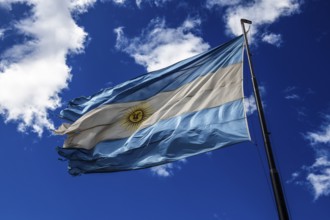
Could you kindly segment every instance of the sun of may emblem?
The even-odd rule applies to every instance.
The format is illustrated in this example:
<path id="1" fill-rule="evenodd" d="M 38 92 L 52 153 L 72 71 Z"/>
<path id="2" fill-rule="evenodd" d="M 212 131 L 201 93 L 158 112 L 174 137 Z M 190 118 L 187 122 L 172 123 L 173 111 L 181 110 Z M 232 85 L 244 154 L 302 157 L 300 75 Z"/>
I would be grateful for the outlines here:
<path id="1" fill-rule="evenodd" d="M 150 107 L 146 104 L 145 103 L 137 106 L 135 106 L 133 107 L 128 110 L 123 119 L 122 125 L 129 130 L 136 130 L 141 124 L 144 121 L 151 115 L 151 111 Z"/>
<path id="2" fill-rule="evenodd" d="M 142 121 L 144 117 L 144 111 L 139 109 L 133 112 L 129 115 L 128 120 L 133 123 L 138 123 Z"/>

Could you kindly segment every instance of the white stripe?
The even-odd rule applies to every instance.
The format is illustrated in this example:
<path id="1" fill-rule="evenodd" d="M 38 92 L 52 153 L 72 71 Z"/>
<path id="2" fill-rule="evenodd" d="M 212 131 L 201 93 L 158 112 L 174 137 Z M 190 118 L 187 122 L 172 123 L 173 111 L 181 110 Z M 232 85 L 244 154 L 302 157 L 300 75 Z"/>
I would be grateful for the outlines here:
<path id="1" fill-rule="evenodd" d="M 140 105 L 144 106 L 153 114 L 139 126 L 139 130 L 149 126 L 161 120 L 177 116 L 186 113 L 198 111 L 203 109 L 215 107 L 228 102 L 242 98 L 242 62 L 219 70 L 215 73 L 203 76 L 173 91 L 160 93 L 150 99 L 138 102 L 123 103 L 113 104 L 102 106 L 87 113 L 71 125 L 66 124 L 60 127 L 56 132 L 59 134 L 69 134 L 63 147 L 73 147 L 89 149 L 93 148 L 100 141 L 125 138 L 131 136 L 135 131 L 126 127 L 123 122 L 128 111 Z"/>

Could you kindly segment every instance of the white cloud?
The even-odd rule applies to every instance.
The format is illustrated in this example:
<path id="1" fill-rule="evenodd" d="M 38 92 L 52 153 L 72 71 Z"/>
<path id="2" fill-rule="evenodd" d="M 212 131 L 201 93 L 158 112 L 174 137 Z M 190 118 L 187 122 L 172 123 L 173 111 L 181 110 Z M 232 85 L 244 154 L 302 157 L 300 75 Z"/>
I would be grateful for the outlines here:
<path id="1" fill-rule="evenodd" d="M 267 33 L 262 36 L 262 41 L 276 46 L 279 47 L 281 46 L 282 42 L 282 36 L 281 34 Z"/>
<path id="2" fill-rule="evenodd" d="M 294 91 L 298 88 L 294 86 L 287 86 L 289 87 L 285 88 L 284 93 L 289 93 Z"/>
<path id="3" fill-rule="evenodd" d="M 186 159 L 182 159 L 178 161 L 173 163 L 169 163 L 157 166 L 150 169 L 153 174 L 162 177 L 169 177 L 173 175 L 174 169 L 181 169 L 181 164 L 183 164 L 187 163 L 187 161 Z"/>
<path id="4" fill-rule="evenodd" d="M 116 4 L 121 5 L 125 4 L 126 0 L 111 0 Z M 105 0 L 103 0 L 103 1 L 104 1 Z"/>
<path id="5" fill-rule="evenodd" d="M 197 27 L 201 25 L 201 20 L 199 19 L 186 19 L 183 23 L 181 27 L 179 29 L 181 28 L 183 32 L 184 31 L 188 31 L 192 30 Z"/>
<path id="6" fill-rule="evenodd" d="M 18 34 L 29 37 L 25 42 L 13 46 L 6 51 L 1 56 L 0 69 L 0 112 L 4 117 L 6 122 L 13 121 L 17 121 L 19 130 L 24 131 L 28 128 L 32 128 L 32 131 L 41 135 L 44 129 L 53 129 L 54 126 L 48 117 L 48 111 L 53 110 L 60 106 L 61 101 L 59 94 L 66 86 L 71 77 L 70 72 L 70 68 L 66 63 L 66 58 L 68 54 L 83 52 L 84 46 L 84 42 L 87 35 L 83 28 L 77 25 L 72 17 L 72 12 L 83 12 L 95 2 L 95 0 L 59 0 L 55 1 L 51 0 L 21 0 L 20 2 L 27 4 L 31 6 L 31 15 L 21 20 L 12 22 L 14 26 L 9 28 L 16 30 Z M 9 8 L 14 3 L 19 1 L 2 0 L 0 3 Z"/>
<path id="7" fill-rule="evenodd" d="M 206 3 L 206 7 L 210 9 L 211 8 L 215 6 L 223 6 L 236 5 L 242 1 L 240 0 L 207 0 Z"/>
<path id="8" fill-rule="evenodd" d="M 304 137 L 309 141 L 315 152 L 315 162 L 311 165 L 307 166 L 303 166 L 299 172 L 295 172 L 292 176 L 295 183 L 302 185 L 306 185 L 312 190 L 315 200 L 322 196 L 330 196 L 330 134 L 330 115 L 325 115 L 325 123 L 317 131 L 311 132 L 307 132 Z"/>
<path id="9" fill-rule="evenodd" d="M 0 39 L 3 39 L 4 37 L 5 31 L 7 30 L 3 29 L 0 29 Z"/>
<path id="10" fill-rule="evenodd" d="M 329 154 L 328 156 L 324 155 L 321 155 L 316 158 L 314 163 L 310 166 L 303 166 L 301 170 L 292 174 L 292 180 L 288 181 L 290 182 L 294 182 L 299 185 L 306 186 L 311 190 L 314 196 L 314 200 L 316 200 L 321 196 L 329 196 L 330 194 L 330 165 Z"/>
<path id="11" fill-rule="evenodd" d="M 306 137 L 310 141 L 312 145 L 321 144 L 330 144 L 330 123 L 326 125 L 323 125 L 319 131 L 313 132 L 307 132 Z"/>
<path id="12" fill-rule="evenodd" d="M 251 95 L 245 98 L 244 99 L 244 104 L 245 110 L 247 115 L 252 115 L 257 109 L 254 95 Z"/>
<path id="13" fill-rule="evenodd" d="M 294 183 L 301 186 L 305 186 L 309 189 L 310 189 L 313 194 L 315 200 L 322 196 L 329 196 L 330 194 L 330 166 L 329 153 L 328 156 L 323 154 L 324 155 L 319 155 L 315 160 L 314 164 L 313 164 L 309 166 L 303 166 L 300 171 L 292 173 L 292 178 L 287 182 L 289 183 L 293 182 Z"/>
<path id="14" fill-rule="evenodd" d="M 80 13 L 86 12 L 89 7 L 93 6 L 96 2 L 98 0 L 69 0 L 69 9 L 73 11 L 78 11 Z"/>
<path id="15" fill-rule="evenodd" d="M 249 96 L 244 98 L 244 106 L 247 116 L 251 115 L 255 112 L 257 111 L 256 101 L 255 98 L 254 93 Z M 262 85 L 258 87 L 259 89 L 260 96 L 262 97 L 266 95 L 266 90 L 265 86 Z M 262 104 L 264 108 L 266 106 L 264 102 L 262 100 Z"/>
<path id="16" fill-rule="evenodd" d="M 172 176 L 173 173 L 172 172 L 173 164 L 171 163 L 167 163 L 169 164 L 166 164 L 154 167 L 151 168 L 151 172 L 155 175 L 163 177 L 167 177 Z"/>
<path id="17" fill-rule="evenodd" d="M 142 0 L 137 0 L 135 1 L 138 8 L 142 8 L 141 7 Z"/>
<path id="18" fill-rule="evenodd" d="M 120 26 L 121 27 L 118 27 L 114 29 L 114 33 L 116 34 L 116 47 L 121 47 L 122 45 L 127 43 L 126 40 L 125 35 L 124 37 L 124 33 L 123 31 L 124 27 Z"/>
<path id="19" fill-rule="evenodd" d="M 160 7 L 173 0 L 151 0 L 151 2 L 152 2 L 158 7 Z"/>
<path id="20" fill-rule="evenodd" d="M 140 7 L 141 9 L 141 4 L 144 3 L 149 3 L 149 5 L 153 5 L 157 7 L 162 7 L 167 4 L 167 3 L 173 1 L 171 0 L 135 0 L 135 2 L 139 9 Z"/>
<path id="21" fill-rule="evenodd" d="M 283 90 L 285 94 L 284 98 L 288 100 L 293 100 L 300 101 L 304 100 L 305 96 L 313 94 L 310 89 L 308 89 L 304 91 L 302 89 L 295 86 L 290 86 Z"/>
<path id="22" fill-rule="evenodd" d="M 264 85 L 260 85 L 258 86 L 261 97 L 266 95 L 267 91 L 266 93 L 266 87 Z"/>
<path id="23" fill-rule="evenodd" d="M 226 7 L 225 11 L 224 20 L 226 24 L 227 33 L 233 35 L 238 35 L 242 34 L 240 19 L 243 18 L 253 21 L 253 27 L 250 31 L 251 40 L 253 40 L 255 36 L 263 26 L 271 24 L 275 22 L 280 18 L 284 16 L 290 16 L 299 12 L 300 5 L 302 1 L 300 0 L 258 0 L 245 2 L 238 0 L 231 1 L 227 0 L 208 0 L 206 5 L 209 9 L 219 7 Z M 274 44 L 273 42 L 276 38 L 277 34 L 272 34 L 275 36 L 267 36 L 264 40 L 264 42 Z M 277 43 L 280 41 L 274 41 Z"/>
<path id="24" fill-rule="evenodd" d="M 287 95 L 286 94 L 285 99 L 292 100 L 299 100 L 302 98 L 296 94 L 289 94 L 291 95 Z"/>
<path id="25" fill-rule="evenodd" d="M 117 39 L 116 48 L 127 53 L 134 58 L 135 62 L 146 67 L 148 71 L 156 70 L 164 67 L 184 59 L 200 53 L 206 50 L 210 47 L 201 37 L 197 36 L 194 32 L 201 23 L 199 19 L 188 19 L 180 26 L 176 28 L 170 28 L 166 26 L 164 18 L 163 20 L 158 18 L 151 21 L 148 27 L 143 31 L 139 37 L 131 38 L 131 39 L 125 36 L 123 31 L 123 27 L 119 27 L 114 30 L 117 35 Z"/>
<path id="26" fill-rule="evenodd" d="M 236 5 L 233 7 L 229 7 L 226 12 L 225 19 L 227 27 L 227 31 L 235 35 L 240 35 L 242 32 L 240 23 L 240 19 L 243 18 L 253 21 L 254 27 L 252 30 L 252 34 L 256 33 L 260 27 L 260 26 L 274 23 L 276 21 L 283 16 L 288 16 L 297 13 L 299 10 L 299 2 L 296 0 L 257 0 L 251 3 Z"/>
<path id="27" fill-rule="evenodd" d="M 324 169 L 321 170 L 319 174 L 310 173 L 307 177 L 307 179 L 313 187 L 315 198 L 316 199 L 323 195 L 323 196 L 327 196 L 330 195 L 330 165 L 328 168 Z"/>

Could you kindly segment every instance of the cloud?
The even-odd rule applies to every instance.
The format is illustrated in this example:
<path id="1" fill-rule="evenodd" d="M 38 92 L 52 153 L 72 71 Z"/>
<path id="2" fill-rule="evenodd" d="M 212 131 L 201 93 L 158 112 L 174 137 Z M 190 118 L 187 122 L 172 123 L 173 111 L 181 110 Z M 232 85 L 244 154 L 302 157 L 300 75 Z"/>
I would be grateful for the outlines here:
<path id="1" fill-rule="evenodd" d="M 315 152 L 315 162 L 311 165 L 307 166 L 303 166 L 299 171 L 292 174 L 293 182 L 302 185 L 307 185 L 307 187 L 311 189 L 315 200 L 322 196 L 330 196 L 330 115 L 326 115 L 324 122 L 317 131 L 307 132 L 304 136 L 305 139 L 309 141 Z"/>
<path id="2" fill-rule="evenodd" d="M 127 0 L 112 0 L 115 4 L 120 5 L 124 5 L 126 1 Z M 104 2 L 106 1 L 110 1 L 108 0 L 100 0 Z"/>
<path id="3" fill-rule="evenodd" d="M 127 44 L 127 39 L 125 38 L 123 30 L 124 28 L 125 27 L 121 26 L 119 27 L 118 27 L 114 29 L 114 33 L 116 34 L 116 46 L 117 48 L 121 48 L 123 45 Z"/>
<path id="4" fill-rule="evenodd" d="M 255 98 L 254 94 L 252 94 L 249 96 L 244 98 L 244 105 L 246 113 L 248 116 L 253 114 L 253 113 L 257 111 L 256 101 Z M 259 92 L 261 97 L 262 97 L 266 95 L 266 90 L 265 86 L 259 86 Z M 262 100 L 262 104 L 264 108 L 266 106 L 264 102 Z"/>
<path id="5" fill-rule="evenodd" d="M 253 40 L 258 33 L 263 27 L 271 24 L 277 21 L 282 17 L 286 16 L 290 16 L 299 12 L 299 10 L 302 0 L 262 0 L 248 1 L 236 0 L 232 1 L 226 0 L 207 0 L 206 6 L 210 9 L 221 7 L 225 8 L 224 20 L 226 24 L 226 32 L 230 35 L 238 35 L 242 34 L 240 19 L 243 18 L 253 21 L 253 29 L 250 30 L 250 35 Z M 276 34 L 272 34 L 267 36 L 267 35 L 263 37 L 263 41 L 269 43 L 274 44 L 274 42 L 279 43 L 278 39 L 280 35 Z"/>
<path id="6" fill-rule="evenodd" d="M 240 0 L 207 0 L 206 3 L 206 7 L 210 9 L 216 6 L 225 6 L 236 5 L 242 1 Z"/>
<path id="7" fill-rule="evenodd" d="M 254 27 L 253 31 L 252 29 L 252 34 L 256 33 L 261 26 L 264 25 L 271 24 L 278 20 L 281 16 L 289 16 L 299 12 L 299 2 L 296 0 L 279 0 L 275 1 L 269 0 L 256 0 L 256 1 L 244 4 L 240 4 L 233 7 L 229 7 L 226 12 L 225 19 L 228 32 L 233 34 L 238 35 L 242 33 L 241 28 L 240 21 L 241 17 L 253 21 Z"/>
<path id="8" fill-rule="evenodd" d="M 7 30 L 3 29 L 0 29 L 0 40 L 4 38 L 5 32 Z"/>
<path id="9" fill-rule="evenodd" d="M 89 8 L 94 5 L 97 1 L 98 0 L 68 0 L 69 2 L 69 8 L 71 11 L 75 11 L 81 13 L 87 12 L 88 8 Z"/>
<path id="10" fill-rule="evenodd" d="M 12 4 L 19 2 L 30 6 L 31 10 L 28 17 L 10 23 L 11 29 L 16 31 L 16 36 L 24 36 L 26 40 L 20 44 L 12 45 L 12 47 L 2 53 L 0 64 L 0 114 L 4 117 L 6 122 L 15 121 L 19 123 L 18 129 L 23 132 L 30 128 L 40 136 L 44 129 L 53 129 L 53 123 L 48 117 L 48 111 L 58 108 L 61 104 L 59 93 L 66 88 L 71 77 L 70 68 L 66 63 L 66 57 L 70 54 L 75 54 L 83 52 L 84 44 L 87 34 L 82 27 L 78 26 L 72 17 L 72 13 L 80 13 L 86 11 L 88 7 L 92 6 L 95 0 L 22 0 L 18 1 L 6 0 L 2 0 L 0 4 L 5 7 L 10 8 Z"/>
<path id="11" fill-rule="evenodd" d="M 314 192 L 314 198 L 316 199 L 320 197 L 321 196 L 326 196 L 330 195 L 330 160 L 327 159 L 329 158 L 323 157 L 318 157 L 315 162 L 309 169 L 309 174 L 307 175 L 307 179 L 312 187 Z"/>
<path id="12" fill-rule="evenodd" d="M 153 174 L 162 177 L 169 177 L 173 175 L 175 169 L 181 169 L 181 164 L 183 164 L 187 163 L 187 161 L 186 159 L 182 159 L 178 161 L 177 162 L 164 164 L 159 166 L 153 167 L 150 169 Z"/>
<path id="13" fill-rule="evenodd" d="M 142 0 L 136 0 L 135 2 L 138 8 L 142 8 L 141 7 Z"/>
<path id="14" fill-rule="evenodd" d="M 297 89 L 297 87 L 293 86 L 288 86 L 288 87 L 284 89 L 284 93 L 289 93 Z"/>
<path id="15" fill-rule="evenodd" d="M 320 156 L 316 157 L 315 161 L 312 165 L 308 166 L 303 166 L 300 171 L 292 173 L 292 178 L 289 182 L 293 182 L 298 185 L 304 186 L 311 190 L 313 194 L 315 200 L 322 196 L 329 196 L 330 194 L 330 163 L 329 156 L 323 155 L 324 156 Z"/>
<path id="16" fill-rule="evenodd" d="M 305 137 L 306 138 L 309 140 L 312 145 L 323 144 L 330 144 L 330 123 L 329 120 L 327 125 L 322 125 L 319 131 L 309 132 L 308 131 Z"/>
<path id="17" fill-rule="evenodd" d="M 283 92 L 285 93 L 285 97 L 284 98 L 288 100 L 302 100 L 303 98 L 302 96 L 297 94 L 297 90 L 298 90 L 300 89 L 295 86 L 290 86 L 286 88 L 286 90 L 285 88 Z"/>
<path id="18" fill-rule="evenodd" d="M 267 33 L 262 36 L 262 41 L 276 46 L 276 47 L 280 47 L 282 43 L 282 36 L 281 34 Z"/>
<path id="19" fill-rule="evenodd" d="M 167 27 L 164 19 L 157 18 L 152 20 L 147 28 L 143 30 L 140 36 L 132 38 L 129 38 L 124 35 L 123 27 L 119 27 L 114 30 L 117 36 L 116 48 L 128 54 L 134 58 L 135 62 L 145 67 L 149 71 L 157 70 L 184 59 L 195 55 L 205 51 L 210 47 L 202 38 L 195 33 L 201 23 L 200 19 L 193 19 L 189 18 L 183 22 L 181 26 L 174 28 Z"/>
<path id="20" fill-rule="evenodd" d="M 172 172 L 173 164 L 171 163 L 167 164 L 166 164 L 154 167 L 151 168 L 151 172 L 155 175 L 163 177 L 168 177 L 172 175 Z"/>
<path id="21" fill-rule="evenodd" d="M 149 3 L 149 5 L 153 5 L 157 7 L 162 7 L 167 4 L 167 3 L 173 1 L 171 0 L 135 0 L 135 2 L 139 9 L 140 7 L 141 9 L 141 4 L 144 3 Z"/>
<path id="22" fill-rule="evenodd" d="M 254 95 L 253 94 L 245 98 L 244 99 L 244 104 L 245 110 L 247 115 L 252 115 L 257 109 Z"/>
<path id="23" fill-rule="evenodd" d="M 299 95 L 295 94 L 289 94 L 291 95 L 287 95 L 286 94 L 285 99 L 292 100 L 300 100 L 301 98 Z"/>

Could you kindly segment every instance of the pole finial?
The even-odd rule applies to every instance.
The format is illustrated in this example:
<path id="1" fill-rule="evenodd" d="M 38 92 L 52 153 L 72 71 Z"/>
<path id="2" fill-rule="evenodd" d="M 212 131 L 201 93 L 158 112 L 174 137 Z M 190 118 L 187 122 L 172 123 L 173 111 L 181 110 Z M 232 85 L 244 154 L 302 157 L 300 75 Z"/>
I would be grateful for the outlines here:
<path id="1" fill-rule="evenodd" d="M 242 18 L 241 20 L 241 24 L 242 23 L 252 24 L 252 21 Z"/>

